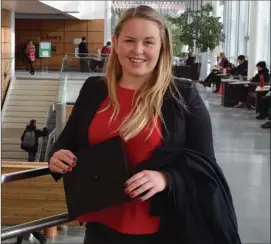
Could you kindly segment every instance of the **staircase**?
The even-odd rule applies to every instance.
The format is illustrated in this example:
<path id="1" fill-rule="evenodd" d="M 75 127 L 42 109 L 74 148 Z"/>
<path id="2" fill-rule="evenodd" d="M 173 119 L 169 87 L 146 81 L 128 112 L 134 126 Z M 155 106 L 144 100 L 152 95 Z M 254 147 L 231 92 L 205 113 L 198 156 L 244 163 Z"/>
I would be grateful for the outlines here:
<path id="1" fill-rule="evenodd" d="M 2 144 L 1 153 L 2 161 L 27 161 L 28 157 L 27 153 L 20 149 L 21 142 L 20 138 L 26 126 L 32 118 L 37 120 L 37 128 L 42 129 L 45 123 L 46 117 L 51 105 L 55 103 L 57 92 L 57 80 L 46 80 L 38 79 L 40 80 L 28 79 L 16 79 L 11 82 L 2 113 Z M 50 127 L 55 126 L 55 116 L 50 119 Z"/>

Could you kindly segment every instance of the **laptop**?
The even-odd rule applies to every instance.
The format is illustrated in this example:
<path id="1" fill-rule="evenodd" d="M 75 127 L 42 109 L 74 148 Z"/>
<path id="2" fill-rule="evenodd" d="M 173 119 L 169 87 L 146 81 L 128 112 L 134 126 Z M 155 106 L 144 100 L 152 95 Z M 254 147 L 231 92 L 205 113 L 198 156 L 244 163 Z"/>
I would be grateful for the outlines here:
<path id="1" fill-rule="evenodd" d="M 70 218 L 74 219 L 79 216 L 86 214 L 86 213 L 98 211 L 108 207 L 121 204 L 130 199 L 124 192 L 125 188 L 125 183 L 129 178 L 129 172 L 127 166 L 126 159 L 123 147 L 123 143 L 121 137 L 114 137 L 114 138 L 104 141 L 98 144 L 89 146 L 89 147 L 78 150 L 75 154 L 77 158 L 77 164 L 72 171 L 65 174 L 63 178 L 67 207 Z"/>

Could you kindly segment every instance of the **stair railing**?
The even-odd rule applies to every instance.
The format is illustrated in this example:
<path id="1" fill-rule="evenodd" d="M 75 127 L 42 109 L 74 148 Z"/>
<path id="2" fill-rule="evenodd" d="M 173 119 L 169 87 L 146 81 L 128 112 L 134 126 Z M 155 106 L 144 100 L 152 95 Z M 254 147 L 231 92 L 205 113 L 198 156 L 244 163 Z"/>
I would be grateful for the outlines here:
<path id="1" fill-rule="evenodd" d="M 1 229 L 1 241 L 4 241 L 9 239 L 36 231 L 40 229 L 56 226 L 72 221 L 67 212 L 66 213 L 62 213 L 57 215 L 48 217 L 17 225 Z M 38 177 L 50 174 L 49 168 L 47 167 L 42 167 L 44 168 L 35 169 L 5 174 L 1 176 L 1 184 L 5 184 L 11 182 Z"/>
<path id="2" fill-rule="evenodd" d="M 38 162 L 40 162 L 42 150 L 44 145 L 44 137 L 40 137 L 38 140 L 38 149 L 35 161 Z M 52 106 L 51 104 L 49 110 L 46 114 L 44 124 L 43 123 L 43 128 L 47 126 L 49 119 L 49 117 L 51 112 L 55 111 L 55 107 L 53 103 Z"/>
<path id="3" fill-rule="evenodd" d="M 7 97 L 8 97 L 9 90 L 11 83 L 11 81 L 13 78 L 10 72 L 11 68 L 11 65 L 14 59 L 14 57 L 12 57 L 11 56 L 10 61 L 7 65 L 7 66 L 5 70 L 6 70 L 3 75 L 4 76 L 4 80 L 8 80 L 9 79 L 8 85 L 6 89 L 6 91 L 3 96 L 1 106 L 1 110 L 3 111 L 4 106 L 6 98 Z"/>
<path id="4" fill-rule="evenodd" d="M 49 153 L 51 149 L 53 144 L 55 143 L 56 139 L 56 127 L 49 135 L 48 137 L 46 149 L 45 154 L 44 161 L 47 162 L 49 157 Z"/>

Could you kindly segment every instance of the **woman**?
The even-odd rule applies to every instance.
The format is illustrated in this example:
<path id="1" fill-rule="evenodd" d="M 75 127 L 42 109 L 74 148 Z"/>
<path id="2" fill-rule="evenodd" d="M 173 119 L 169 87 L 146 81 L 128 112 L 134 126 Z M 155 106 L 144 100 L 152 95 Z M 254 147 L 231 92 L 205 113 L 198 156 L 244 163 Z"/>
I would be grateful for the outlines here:
<path id="1" fill-rule="evenodd" d="M 219 90 L 221 82 L 221 77 L 216 75 L 219 74 L 225 69 L 226 69 L 226 73 L 229 73 L 231 65 L 227 58 L 223 52 L 221 52 L 219 56 L 220 60 L 221 60 L 219 64 L 214 67 L 217 68 L 211 71 L 211 72 L 207 77 L 202 83 L 204 87 L 208 86 L 210 87 L 212 83 L 215 83 L 216 87 L 216 88 L 213 92 L 213 93 L 217 93 Z"/>
<path id="2" fill-rule="evenodd" d="M 33 75 L 34 75 L 35 72 L 33 64 L 35 60 L 35 52 L 36 54 L 35 46 L 34 46 L 32 41 L 29 41 L 27 46 L 26 49 L 26 53 L 30 68 L 30 74 Z"/>
<path id="3" fill-rule="evenodd" d="M 226 182 L 223 189 L 229 209 L 222 209 L 213 206 L 213 201 L 208 200 L 212 191 L 208 186 L 213 186 L 209 179 L 218 183 L 224 181 L 223 175 L 216 164 L 214 154 L 210 119 L 207 110 L 196 89 L 192 85 L 174 81 L 172 74 L 172 44 L 168 28 L 162 18 L 152 8 L 145 6 L 140 6 L 128 10 L 124 13 L 116 27 L 113 39 L 113 49 L 107 64 L 105 78 L 89 78 L 85 83 L 75 104 L 71 115 L 65 128 L 54 145 L 50 154 L 49 167 L 55 180 L 60 179 L 62 175 L 72 171 L 76 165 L 76 158 L 74 153 L 80 148 L 91 144 L 95 144 L 120 134 L 124 142 L 125 151 L 129 159 L 129 171 L 134 174 L 126 183 L 125 193 L 132 199 L 123 204 L 80 216 L 78 220 L 87 224 L 84 244 L 97 243 L 196 243 L 200 241 L 207 243 L 239 243 L 234 211 L 228 187 Z M 202 165 L 215 168 L 216 173 L 202 169 Z M 220 182 L 214 179 L 216 174 L 220 175 Z M 198 188 L 191 188 L 192 184 L 196 184 Z M 201 214 L 206 214 L 203 222 Z M 214 174 L 210 178 L 206 173 Z M 222 200 L 221 206 L 227 204 Z M 191 165 L 188 171 L 187 164 Z M 231 218 L 226 214 L 231 213 Z M 201 208 L 206 209 L 203 213 Z"/>

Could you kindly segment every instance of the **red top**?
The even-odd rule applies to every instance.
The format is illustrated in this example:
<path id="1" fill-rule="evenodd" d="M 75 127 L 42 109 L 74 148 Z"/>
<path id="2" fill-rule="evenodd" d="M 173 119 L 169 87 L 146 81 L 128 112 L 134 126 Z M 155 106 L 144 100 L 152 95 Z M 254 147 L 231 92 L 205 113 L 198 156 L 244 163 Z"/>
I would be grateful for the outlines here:
<path id="1" fill-rule="evenodd" d="M 101 51 L 101 54 L 108 55 L 111 53 L 111 47 L 109 46 L 104 46 Z"/>
<path id="2" fill-rule="evenodd" d="M 141 202 L 135 199 L 131 199 L 131 200 L 123 204 L 104 209 L 100 211 L 86 214 L 77 218 L 78 221 L 83 222 L 100 222 L 119 232 L 127 234 L 149 234 L 158 232 L 160 220 L 158 217 L 149 216 L 149 201 Z M 89 141 L 93 144 L 98 143 L 110 138 L 118 135 L 115 131 L 119 126 L 124 117 L 128 115 L 132 107 L 132 101 L 134 94 L 133 90 L 118 87 L 117 90 L 118 99 L 120 106 L 120 110 L 117 118 L 112 120 L 111 125 L 109 122 L 112 112 L 112 108 L 100 113 L 97 112 L 89 128 Z M 125 149 L 130 161 L 129 167 L 133 171 L 136 164 L 149 158 L 154 149 L 161 144 L 162 140 L 156 128 L 147 140 L 146 139 L 149 134 L 149 130 L 145 129 L 135 137 L 125 142 Z M 101 105 L 100 109 L 105 108 L 108 104 L 108 98 L 106 98 Z M 159 124 L 161 130 L 161 121 Z"/>
<path id="3" fill-rule="evenodd" d="M 35 47 L 33 44 L 32 46 L 28 46 L 27 49 L 27 54 L 28 58 L 32 61 L 35 61 Z"/>

